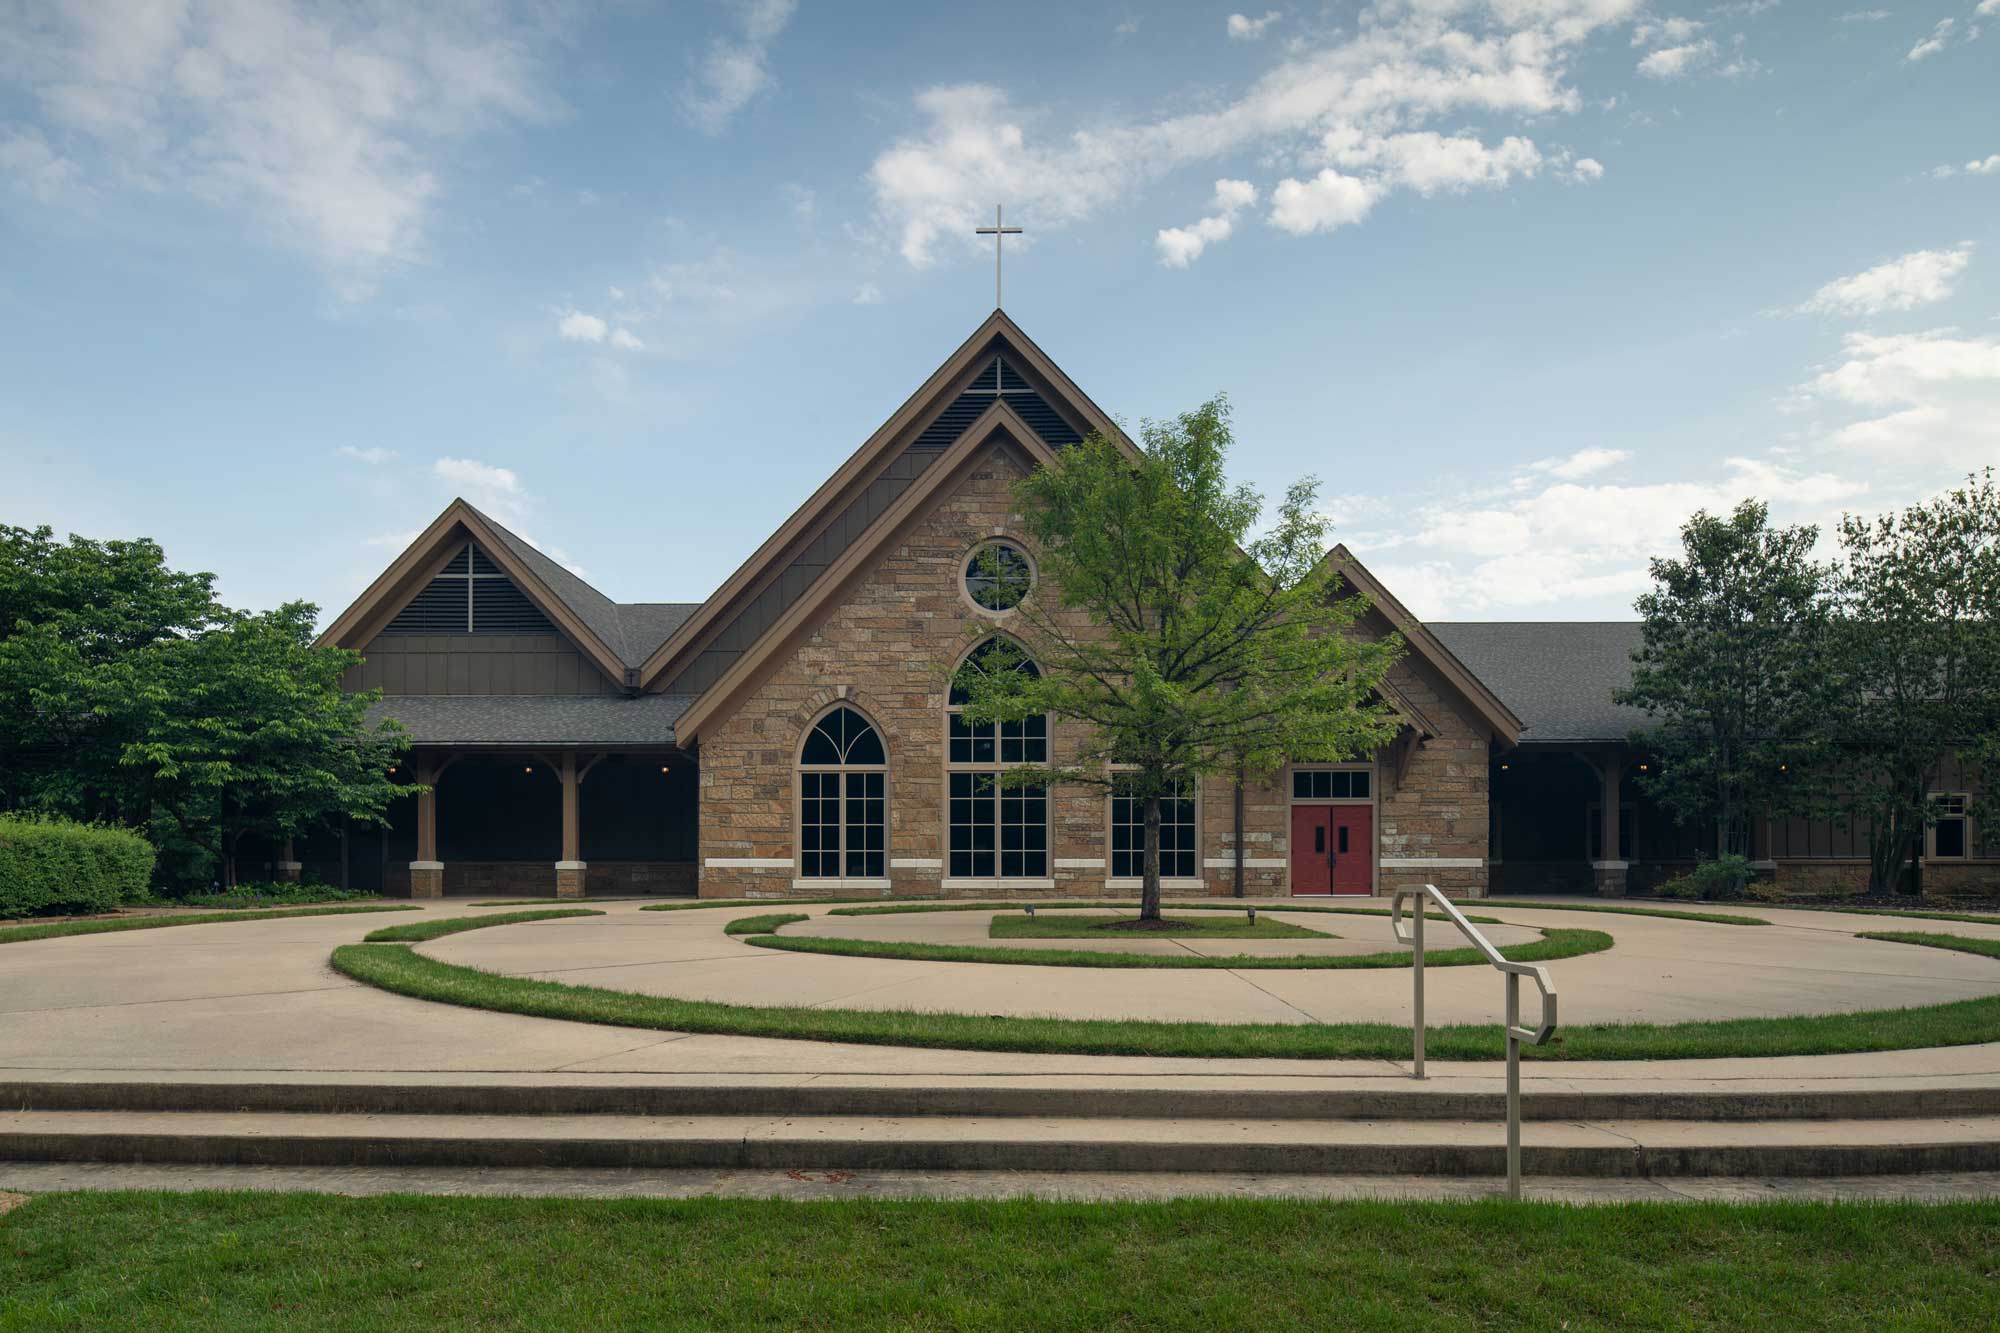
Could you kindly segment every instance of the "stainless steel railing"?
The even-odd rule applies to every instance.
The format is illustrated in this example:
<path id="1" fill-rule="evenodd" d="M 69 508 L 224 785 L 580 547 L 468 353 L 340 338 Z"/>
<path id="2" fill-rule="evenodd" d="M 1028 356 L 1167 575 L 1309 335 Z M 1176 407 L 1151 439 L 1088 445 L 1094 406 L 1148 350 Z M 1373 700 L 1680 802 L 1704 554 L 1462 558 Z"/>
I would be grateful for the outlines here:
<path id="1" fill-rule="evenodd" d="M 1426 899 L 1438 907 L 1490 964 L 1505 975 L 1507 1169 L 1508 1197 L 1521 1198 L 1520 1045 L 1524 1041 L 1537 1046 L 1547 1043 L 1557 1027 L 1557 989 L 1545 967 L 1509 961 L 1435 885 L 1396 890 L 1392 903 L 1391 922 L 1394 938 L 1413 947 L 1413 1078 L 1425 1078 L 1425 939 Z M 1520 977 L 1532 977 L 1543 1002 L 1539 1027 L 1525 1029 L 1520 1022 Z M 1403 905 L 1410 897 L 1419 900 L 1407 933 L 1403 924 Z"/>

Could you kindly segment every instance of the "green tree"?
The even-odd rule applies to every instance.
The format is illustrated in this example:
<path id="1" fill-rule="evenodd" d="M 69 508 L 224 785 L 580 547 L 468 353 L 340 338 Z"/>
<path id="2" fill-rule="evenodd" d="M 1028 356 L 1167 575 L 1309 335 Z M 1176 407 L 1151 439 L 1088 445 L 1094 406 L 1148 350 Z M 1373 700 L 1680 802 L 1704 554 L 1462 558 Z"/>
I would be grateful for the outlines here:
<path id="1" fill-rule="evenodd" d="M 1402 649 L 1396 636 L 1372 639 L 1352 633 L 1367 607 L 1359 597 L 1341 597 L 1325 555 L 1327 524 L 1314 510 L 1316 483 L 1308 478 L 1291 487 L 1267 530 L 1252 540 L 1264 503 L 1255 490 L 1229 484 L 1223 468 L 1232 441 L 1227 401 L 1219 398 L 1171 422 L 1144 425 L 1139 459 L 1100 436 L 1089 438 L 1019 483 L 1017 497 L 1045 582 L 1020 605 L 1014 622 L 1040 673 L 1005 670 L 1007 648 L 985 655 L 957 681 L 972 722 L 1012 722 L 1043 713 L 1072 724 L 1079 747 L 1071 764 L 1020 765 L 1003 775 L 1008 784 L 1080 783 L 1115 789 L 1143 806 L 1145 833 L 1140 919 L 1159 920 L 1161 801 L 1213 774 L 1270 773 L 1289 761 L 1338 761 L 1366 754 L 1394 736 L 1391 714 L 1372 693 Z"/>
<path id="2" fill-rule="evenodd" d="M 1817 807 L 1827 793 L 1828 716 L 1838 692 L 1830 667 L 1829 570 L 1811 558 L 1819 533 L 1812 526 L 1772 527 L 1765 504 L 1747 499 L 1725 518 L 1698 511 L 1682 528 L 1682 558 L 1652 560 L 1653 589 L 1636 599 L 1643 623 L 1630 686 L 1618 694 L 1619 701 L 1645 709 L 1658 723 L 1633 739 L 1659 759 L 1641 786 L 1682 824 L 1713 829 L 1716 855 L 1747 854 L 1750 820 L 1761 813 L 1801 813 Z"/>
<path id="3" fill-rule="evenodd" d="M 340 690 L 340 677 L 361 655 L 312 646 L 316 607 L 296 601 L 264 614 L 228 613 L 220 627 L 161 647 L 157 660 L 132 676 L 135 739 L 125 746 L 120 763 L 140 776 L 152 801 L 181 834 L 218 858 L 226 884 L 235 884 L 238 849 L 245 835 L 274 840 L 298 836 L 335 819 L 382 820 L 390 802 L 419 788 L 390 780 L 388 773 L 407 746 L 407 736 L 392 722 L 368 729 L 364 713 L 380 692 L 349 694 Z"/>
<path id="4" fill-rule="evenodd" d="M 1872 519 L 1844 517 L 1840 531 L 1843 559 L 1838 579 L 1841 672 L 1847 684 L 1841 720 L 1852 811 L 1869 826 L 1871 892 L 1894 892 L 1920 851 L 1924 832 L 1938 815 L 1932 797 L 1941 767 L 1955 750 L 1979 759 L 2000 754 L 1992 736 L 2000 726 L 2000 496 L 1989 468 L 1941 497 Z"/>
<path id="5" fill-rule="evenodd" d="M 150 540 L 100 542 L 74 536 L 64 543 L 54 539 L 51 528 L 0 527 L 0 808 L 39 810 L 81 819 L 143 824 L 148 816 L 146 793 L 119 761 L 126 745 L 136 738 L 120 698 L 137 661 L 216 624 L 223 611 L 214 598 L 211 574 L 178 572 L 168 567 L 160 547 Z"/>

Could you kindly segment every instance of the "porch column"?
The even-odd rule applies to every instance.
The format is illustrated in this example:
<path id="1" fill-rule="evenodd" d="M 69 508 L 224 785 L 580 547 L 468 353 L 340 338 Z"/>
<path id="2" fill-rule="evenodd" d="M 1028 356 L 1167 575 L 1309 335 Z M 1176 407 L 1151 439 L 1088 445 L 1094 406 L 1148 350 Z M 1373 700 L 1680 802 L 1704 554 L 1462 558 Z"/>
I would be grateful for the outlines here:
<path id="1" fill-rule="evenodd" d="M 421 787 L 417 799 L 416 858 L 409 864 L 411 898 L 443 898 L 443 863 L 437 859 L 436 804 L 435 786 L 440 774 L 440 767 L 433 761 L 419 761 L 414 774 Z"/>
<path id="2" fill-rule="evenodd" d="M 1620 800 L 1625 757 L 1622 750 L 1603 755 L 1599 765 L 1601 784 L 1601 857 L 1592 863 L 1597 894 L 1607 897 L 1622 897 L 1626 894 L 1629 863 L 1620 856 L 1619 836 L 1620 822 Z"/>
<path id="3" fill-rule="evenodd" d="M 297 883 L 301 876 L 302 865 L 296 856 L 294 839 L 288 837 L 284 840 L 276 866 L 278 881 L 289 883 Z"/>
<path id="4" fill-rule="evenodd" d="M 581 779 L 575 753 L 566 752 L 561 756 L 559 771 L 561 782 L 562 816 L 562 845 L 561 858 L 556 865 L 556 897 L 561 898 L 583 898 L 586 894 L 587 865 L 580 857 L 580 787 Z"/>

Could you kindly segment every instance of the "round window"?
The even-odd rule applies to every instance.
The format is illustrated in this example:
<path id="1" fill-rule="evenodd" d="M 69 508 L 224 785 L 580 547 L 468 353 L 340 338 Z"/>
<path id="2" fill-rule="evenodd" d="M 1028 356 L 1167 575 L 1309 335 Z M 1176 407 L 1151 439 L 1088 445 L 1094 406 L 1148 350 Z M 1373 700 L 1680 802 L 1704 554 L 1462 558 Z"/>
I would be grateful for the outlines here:
<path id="1" fill-rule="evenodd" d="M 1027 557 L 1018 547 L 1006 542 L 995 542 L 980 546 L 968 559 L 964 573 L 965 591 L 975 604 L 989 611 L 1000 612 L 1011 610 L 1025 598 L 1031 586 L 1032 572 Z"/>

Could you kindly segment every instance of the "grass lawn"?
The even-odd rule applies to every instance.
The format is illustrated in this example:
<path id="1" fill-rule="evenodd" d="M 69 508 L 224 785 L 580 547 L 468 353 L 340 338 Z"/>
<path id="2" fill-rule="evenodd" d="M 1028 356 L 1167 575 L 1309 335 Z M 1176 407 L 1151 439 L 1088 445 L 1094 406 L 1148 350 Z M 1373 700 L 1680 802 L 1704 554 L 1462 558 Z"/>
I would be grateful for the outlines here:
<path id="1" fill-rule="evenodd" d="M 361 982 L 415 998 L 511 1013 L 645 1029 L 901 1046 L 1042 1053 L 1247 1058 L 1344 1058 L 1409 1059 L 1413 1047 L 1408 1027 L 1389 1024 L 1222 1024 L 1008 1017 L 911 1011 L 740 1005 L 673 998 L 490 973 L 425 957 L 402 945 L 364 943 L 337 947 L 330 957 L 335 969 Z M 1582 1025 L 1563 1029 L 1549 1046 L 1524 1048 L 1527 1059 L 1688 1059 L 1850 1053 L 1972 1044 L 2000 1040 L 2000 995 L 1915 1008 L 1784 1018 L 1751 1018 L 1669 1024 Z M 1426 1051 L 1435 1060 L 1498 1060 L 1505 1049 L 1497 1023 L 1430 1028 Z"/>
<path id="2" fill-rule="evenodd" d="M 569 908 L 500 913 L 481 917 L 435 918 L 388 927 L 374 931 L 363 938 L 365 943 L 410 943 L 426 941 L 461 932 L 503 925 L 568 918 L 603 916 L 604 912 L 582 908 Z"/>
<path id="3" fill-rule="evenodd" d="M 1916 932 L 1863 932 L 1858 938 L 1915 945 L 1970 953 L 2000 960 L 2000 940 L 1969 937 L 1938 933 Z"/>
<path id="4" fill-rule="evenodd" d="M 928 900 L 915 902 L 833 908 L 828 916 L 858 916 L 961 911 L 989 911 L 1022 912 L 1028 904 L 1023 902 Z M 1284 903 L 1261 905 L 1260 910 L 1315 914 L 1352 915 L 1386 918 L 1392 915 L 1387 907 L 1349 907 Z M 1069 911 L 1077 909 L 1110 909 L 1126 912 L 1136 911 L 1135 901 L 1094 901 L 1077 899 L 1033 903 L 1038 911 Z M 1192 912 L 1225 912 L 1244 915 L 1245 903 L 1232 901 L 1198 902 L 1172 900 L 1164 909 L 1173 913 Z M 1499 919 L 1467 913 L 1467 920 L 1481 924 L 1499 924 Z M 1443 913 L 1434 911 L 1426 913 L 1428 921 L 1449 921 Z"/>
<path id="5" fill-rule="evenodd" d="M 1969 1329 L 1994 1326 L 2000 1205 L 1617 1205 L 1318 1203 L 1260 1200 L 1190 1200 L 1165 1203 L 536 1199 L 133 1193 L 65 1193 L 38 1198 L 0 1219 L 0 1329 L 190 1329 L 619 1328 L 1364 1329 Z"/>
<path id="6" fill-rule="evenodd" d="M 0 927 L 0 943 L 36 940 L 49 938 L 195 925 L 288 918 L 419 910 L 411 905 L 344 905 L 283 910 L 240 910 L 215 913 L 188 913 L 115 917 Z"/>
<path id="7" fill-rule="evenodd" d="M 1067 912 L 1031 917 L 1021 914 L 996 915 L 990 924 L 991 939 L 1026 938 L 1142 939 L 1155 938 L 1192 938 L 1269 939 L 1330 938 L 1329 932 L 1315 930 L 1262 915 L 1253 923 L 1245 913 L 1205 918 L 1165 913 L 1164 919 L 1180 928 L 1163 932 L 1103 930 L 1109 924 L 1137 920 L 1132 914 L 1085 914 Z"/>

